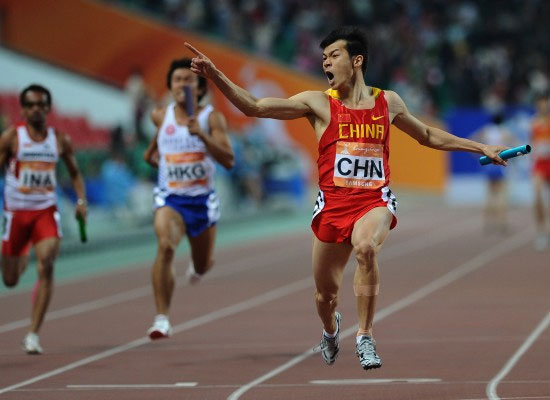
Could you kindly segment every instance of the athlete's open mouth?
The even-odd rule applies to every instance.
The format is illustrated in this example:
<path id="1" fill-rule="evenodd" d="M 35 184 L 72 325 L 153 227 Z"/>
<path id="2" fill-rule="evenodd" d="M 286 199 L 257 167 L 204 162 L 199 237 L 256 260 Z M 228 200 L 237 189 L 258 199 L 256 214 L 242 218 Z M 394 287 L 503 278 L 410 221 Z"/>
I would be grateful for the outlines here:
<path id="1" fill-rule="evenodd" d="M 333 80 L 334 76 L 333 73 L 332 73 L 328 71 L 325 72 L 325 73 L 329 81 L 329 82 Z"/>

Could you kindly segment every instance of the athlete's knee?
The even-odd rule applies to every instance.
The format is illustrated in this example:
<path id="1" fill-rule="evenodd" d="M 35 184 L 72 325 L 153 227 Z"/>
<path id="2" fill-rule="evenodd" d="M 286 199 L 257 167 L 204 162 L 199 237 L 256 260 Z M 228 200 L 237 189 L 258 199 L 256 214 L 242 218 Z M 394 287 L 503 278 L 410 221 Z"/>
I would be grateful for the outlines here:
<path id="1" fill-rule="evenodd" d="M 356 244 L 354 246 L 355 255 L 359 265 L 372 265 L 377 256 L 380 246 L 372 239 L 366 239 L 360 241 Z"/>
<path id="2" fill-rule="evenodd" d="M 176 245 L 170 239 L 160 238 L 159 237 L 158 244 L 158 251 L 161 256 L 166 257 L 173 257 L 174 254 L 176 249 Z"/>
<path id="3" fill-rule="evenodd" d="M 43 277 L 47 277 L 53 275 L 53 271 L 56 255 L 55 253 L 51 254 L 48 254 L 38 258 L 37 260 L 39 267 L 39 274 L 45 276 Z"/>
<path id="4" fill-rule="evenodd" d="M 19 280 L 19 275 L 17 265 L 12 263 L 6 262 L 5 258 L 2 262 L 2 278 L 3 282 L 6 287 L 12 287 L 16 286 Z"/>
<path id="5" fill-rule="evenodd" d="M 53 260 L 46 260 L 40 262 L 40 267 L 38 272 L 38 276 L 39 280 L 49 282 L 53 281 L 53 273 L 54 267 Z"/>
<path id="6" fill-rule="evenodd" d="M 11 274 L 9 275 L 3 274 L 2 279 L 3 277 L 3 282 L 6 287 L 14 287 L 17 285 L 19 278 L 16 274 Z"/>
<path id="7" fill-rule="evenodd" d="M 316 294 L 316 300 L 318 303 L 335 304 L 337 301 L 338 297 L 337 293 L 333 293 L 329 292 L 324 293 L 317 291 Z"/>

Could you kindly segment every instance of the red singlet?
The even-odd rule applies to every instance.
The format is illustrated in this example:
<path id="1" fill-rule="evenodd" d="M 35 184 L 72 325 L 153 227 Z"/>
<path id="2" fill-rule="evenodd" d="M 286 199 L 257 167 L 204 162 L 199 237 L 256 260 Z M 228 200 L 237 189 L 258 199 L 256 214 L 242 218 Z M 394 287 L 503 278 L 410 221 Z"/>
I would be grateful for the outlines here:
<path id="1" fill-rule="evenodd" d="M 543 177 L 546 181 L 550 181 L 550 118 L 539 118 L 535 120 L 532 126 L 532 140 L 534 161 L 533 172 Z"/>
<path id="2" fill-rule="evenodd" d="M 394 214 L 390 229 L 394 228 L 397 222 L 396 213 L 396 200 L 389 188 L 390 169 L 389 164 L 389 141 L 390 125 L 388 108 L 383 90 L 372 88 L 376 103 L 372 109 L 348 109 L 338 98 L 337 91 L 328 90 L 331 118 L 329 125 L 319 141 L 319 153 L 318 164 L 320 192 L 315 205 L 312 223 L 312 229 L 317 238 L 322 241 L 335 243 L 351 241 L 351 235 L 355 222 L 372 209 L 378 207 L 386 207 Z"/>

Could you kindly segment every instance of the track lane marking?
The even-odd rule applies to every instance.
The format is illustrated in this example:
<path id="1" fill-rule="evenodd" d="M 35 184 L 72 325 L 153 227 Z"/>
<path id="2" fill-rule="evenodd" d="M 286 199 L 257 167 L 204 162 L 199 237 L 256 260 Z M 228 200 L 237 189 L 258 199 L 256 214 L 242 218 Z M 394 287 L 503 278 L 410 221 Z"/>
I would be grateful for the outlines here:
<path id="1" fill-rule="evenodd" d="M 66 385 L 66 388 L 71 389 L 145 389 L 168 388 L 191 387 L 196 387 L 198 384 L 198 382 L 180 382 L 173 384 L 83 384 L 79 385 L 75 384 L 71 385 Z"/>
<path id="2" fill-rule="evenodd" d="M 390 384 L 397 383 L 401 384 L 406 383 L 414 384 L 423 383 L 438 383 L 443 380 L 436 378 L 389 378 L 387 379 L 348 379 L 326 380 L 314 380 L 310 381 L 311 384 L 322 385 L 359 385 L 382 384 Z"/>
<path id="3" fill-rule="evenodd" d="M 264 294 L 235 304 L 204 315 L 173 327 L 173 333 L 175 334 L 249 309 L 297 292 L 312 287 L 314 283 L 312 277 L 308 277 L 278 288 Z M 117 346 L 110 349 L 66 365 L 26 380 L 0 389 L 0 395 L 7 392 L 35 383 L 80 367 L 146 344 L 150 342 L 149 337 L 143 337 L 122 345 Z M 441 229 L 444 233 L 431 231 L 424 235 L 419 236 L 387 249 L 385 255 L 381 260 L 387 260 L 404 255 L 402 250 L 395 250 L 402 246 L 408 247 L 409 252 L 432 246 L 435 242 L 447 240 L 448 236 L 464 233 L 456 227 L 467 226 L 478 218 L 471 218 L 455 225 L 450 229 Z M 281 372 L 309 357 L 312 350 L 309 350 L 288 363 L 284 364 L 285 368 Z M 357 327 L 353 327 L 345 331 L 349 336 Z M 384 318 L 384 309 L 377 314 Z M 425 236 L 432 237 L 434 242 L 427 240 Z"/>
<path id="4" fill-rule="evenodd" d="M 401 310 L 470 273 L 484 266 L 489 262 L 502 255 L 508 253 L 525 244 L 532 238 L 532 229 L 528 228 L 489 248 L 475 256 L 471 259 L 405 297 L 382 309 L 375 314 L 374 322 L 380 321 L 396 312 Z M 242 386 L 228 397 L 227 400 L 238 400 L 240 396 L 256 386 L 293 367 L 314 354 L 311 348 L 269 372 Z M 357 324 L 339 333 L 342 339 L 356 333 L 359 324 Z"/>
<path id="5" fill-rule="evenodd" d="M 487 386 L 486 391 L 489 400 L 501 400 L 497 393 L 497 388 L 502 379 L 510 372 L 522 356 L 548 327 L 550 324 L 550 311 L 532 332 L 529 336 L 522 344 L 516 352 L 508 361 L 495 377 L 491 380 Z"/>
<path id="6" fill-rule="evenodd" d="M 152 289 L 150 284 L 144 286 L 122 292 L 95 300 L 82 303 L 69 307 L 48 312 L 45 317 L 45 321 L 51 321 L 96 310 L 128 301 L 137 299 L 148 295 L 152 295 Z M 286 257 L 295 256 L 287 251 L 283 255 L 278 249 L 270 253 L 254 256 L 245 257 L 230 263 L 224 264 L 223 269 L 215 270 L 210 274 L 204 277 L 204 280 L 209 280 L 248 271 L 248 270 L 255 269 L 260 265 L 265 265 L 266 261 L 280 261 Z M 22 328 L 30 325 L 30 318 L 25 318 L 0 325 L 0 334 Z M 181 287 L 185 286 L 185 272 L 176 277 L 176 287 Z"/>
<path id="7" fill-rule="evenodd" d="M 401 243 L 388 246 L 380 259 L 382 261 L 403 256 L 411 252 L 420 250 L 427 247 L 426 242 L 432 245 L 440 243 L 460 235 L 475 222 L 479 221 L 477 217 L 463 220 L 459 223 L 448 225 L 443 229 L 431 231 L 423 235 L 411 238 Z M 82 303 L 69 307 L 48 312 L 45 317 L 45 322 L 81 314 L 135 299 L 152 294 L 151 284 L 137 288 L 129 290 L 95 300 Z M 208 280 L 228 276 L 253 269 L 269 260 L 275 259 L 280 261 L 281 257 L 288 256 L 288 252 L 281 253 L 279 248 L 272 252 L 258 256 L 250 256 L 225 265 L 223 269 L 214 269 L 211 274 L 206 276 L 203 280 Z M 25 318 L 0 325 L 0 334 L 22 328 L 30 325 L 30 318 Z M 177 276 L 176 287 L 184 287 L 184 274 Z M 237 265 L 236 269 L 227 269 Z"/>

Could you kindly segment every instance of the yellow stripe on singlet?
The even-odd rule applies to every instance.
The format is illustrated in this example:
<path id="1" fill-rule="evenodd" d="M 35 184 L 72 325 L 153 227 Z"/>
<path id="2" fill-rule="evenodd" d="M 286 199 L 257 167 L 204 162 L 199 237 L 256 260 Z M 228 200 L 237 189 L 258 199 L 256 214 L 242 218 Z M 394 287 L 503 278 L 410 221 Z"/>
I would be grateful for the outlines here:
<path id="1" fill-rule="evenodd" d="M 328 96 L 339 100 L 340 98 L 338 91 L 335 89 L 327 89 L 325 92 Z M 373 96 L 376 98 L 378 97 L 381 92 L 381 89 L 375 87 L 371 87 Z"/>

